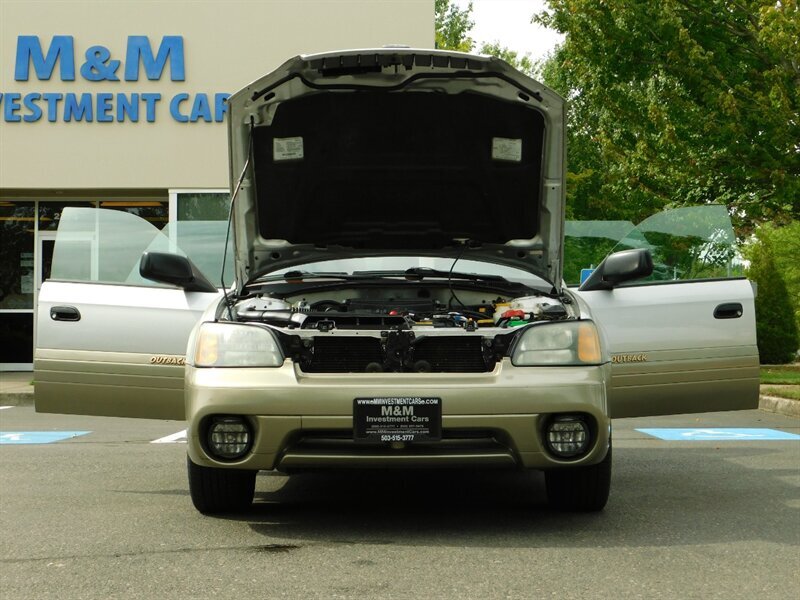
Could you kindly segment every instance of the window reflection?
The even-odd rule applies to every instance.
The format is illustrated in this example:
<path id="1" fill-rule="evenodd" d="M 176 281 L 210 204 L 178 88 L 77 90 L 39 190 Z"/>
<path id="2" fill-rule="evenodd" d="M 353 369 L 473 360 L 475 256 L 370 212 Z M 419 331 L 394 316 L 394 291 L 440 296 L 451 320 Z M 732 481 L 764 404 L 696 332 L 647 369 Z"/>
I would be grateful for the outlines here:
<path id="1" fill-rule="evenodd" d="M 227 221 L 229 208 L 229 193 L 210 192 L 208 193 L 181 193 L 177 195 L 177 217 L 179 221 Z"/>
<path id="2" fill-rule="evenodd" d="M 59 201 L 40 201 L 38 212 L 38 226 L 40 232 L 57 230 L 58 224 L 64 209 L 67 206 L 94 207 L 97 203 L 93 201 L 76 202 L 74 201 L 69 202 Z"/>
<path id="3" fill-rule="evenodd" d="M 99 208 L 123 211 L 141 218 L 153 224 L 156 228 L 161 229 L 167 224 L 169 215 L 168 204 L 168 200 L 132 200 L 121 201 L 100 201 Z"/>
<path id="4" fill-rule="evenodd" d="M 33 309 L 34 273 L 34 235 L 35 215 L 34 202 L 0 201 L 0 309 Z"/>

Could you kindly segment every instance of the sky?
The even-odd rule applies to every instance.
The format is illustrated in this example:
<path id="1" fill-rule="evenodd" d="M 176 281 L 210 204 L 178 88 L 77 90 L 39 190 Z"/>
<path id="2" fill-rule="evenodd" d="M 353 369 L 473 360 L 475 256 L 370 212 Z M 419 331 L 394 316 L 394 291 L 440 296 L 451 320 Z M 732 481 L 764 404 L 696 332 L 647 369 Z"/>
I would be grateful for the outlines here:
<path id="1" fill-rule="evenodd" d="M 556 32 L 531 23 L 532 15 L 544 9 L 546 3 L 542 0 L 472 0 L 473 7 L 472 18 L 476 24 L 470 34 L 478 47 L 481 42 L 498 42 L 522 55 L 529 53 L 532 59 L 541 59 L 561 41 L 563 36 Z M 469 0 L 453 0 L 453 3 L 459 5 L 462 9 L 467 7 Z"/>

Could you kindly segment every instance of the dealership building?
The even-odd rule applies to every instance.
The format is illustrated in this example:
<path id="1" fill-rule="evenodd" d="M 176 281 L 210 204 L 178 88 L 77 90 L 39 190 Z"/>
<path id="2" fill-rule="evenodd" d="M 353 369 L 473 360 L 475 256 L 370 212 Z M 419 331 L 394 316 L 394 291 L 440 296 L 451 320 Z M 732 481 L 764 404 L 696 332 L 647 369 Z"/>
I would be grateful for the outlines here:
<path id="1" fill-rule="evenodd" d="M 434 0 L 214 0 L 145 2 L 118 0 L 113 2 L 0 0 L 0 370 L 31 370 L 35 331 L 35 308 L 40 284 L 48 277 L 60 214 L 68 206 L 97 207 L 131 212 L 162 228 L 170 221 L 226 219 L 229 183 L 226 132 L 226 97 L 297 54 L 398 44 L 430 48 L 434 41 Z"/>

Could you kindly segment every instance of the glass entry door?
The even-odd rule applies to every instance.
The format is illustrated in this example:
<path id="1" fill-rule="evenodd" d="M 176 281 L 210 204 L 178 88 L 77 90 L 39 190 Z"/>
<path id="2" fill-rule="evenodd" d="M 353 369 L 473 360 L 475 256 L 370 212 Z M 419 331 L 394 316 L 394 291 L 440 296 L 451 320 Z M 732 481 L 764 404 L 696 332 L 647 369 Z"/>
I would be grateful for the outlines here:
<path id="1" fill-rule="evenodd" d="M 0 201 L 0 341 L 0 371 L 25 370 L 32 370 L 33 338 L 33 319 L 35 276 L 34 271 L 35 203 L 31 201 L 5 201 Z"/>

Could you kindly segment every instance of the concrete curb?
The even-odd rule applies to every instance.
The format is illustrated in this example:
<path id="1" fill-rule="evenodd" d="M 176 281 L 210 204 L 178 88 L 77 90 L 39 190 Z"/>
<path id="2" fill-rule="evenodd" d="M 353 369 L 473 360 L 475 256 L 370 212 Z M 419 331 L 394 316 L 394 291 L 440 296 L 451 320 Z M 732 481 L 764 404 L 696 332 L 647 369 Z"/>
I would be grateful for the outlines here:
<path id="1" fill-rule="evenodd" d="M 800 401 L 798 401 L 770 396 L 760 395 L 759 409 L 796 418 L 800 418 Z"/>
<path id="2" fill-rule="evenodd" d="M 7 392 L 5 393 L 0 393 L 0 406 L 32 406 L 34 403 L 34 392 Z"/>

